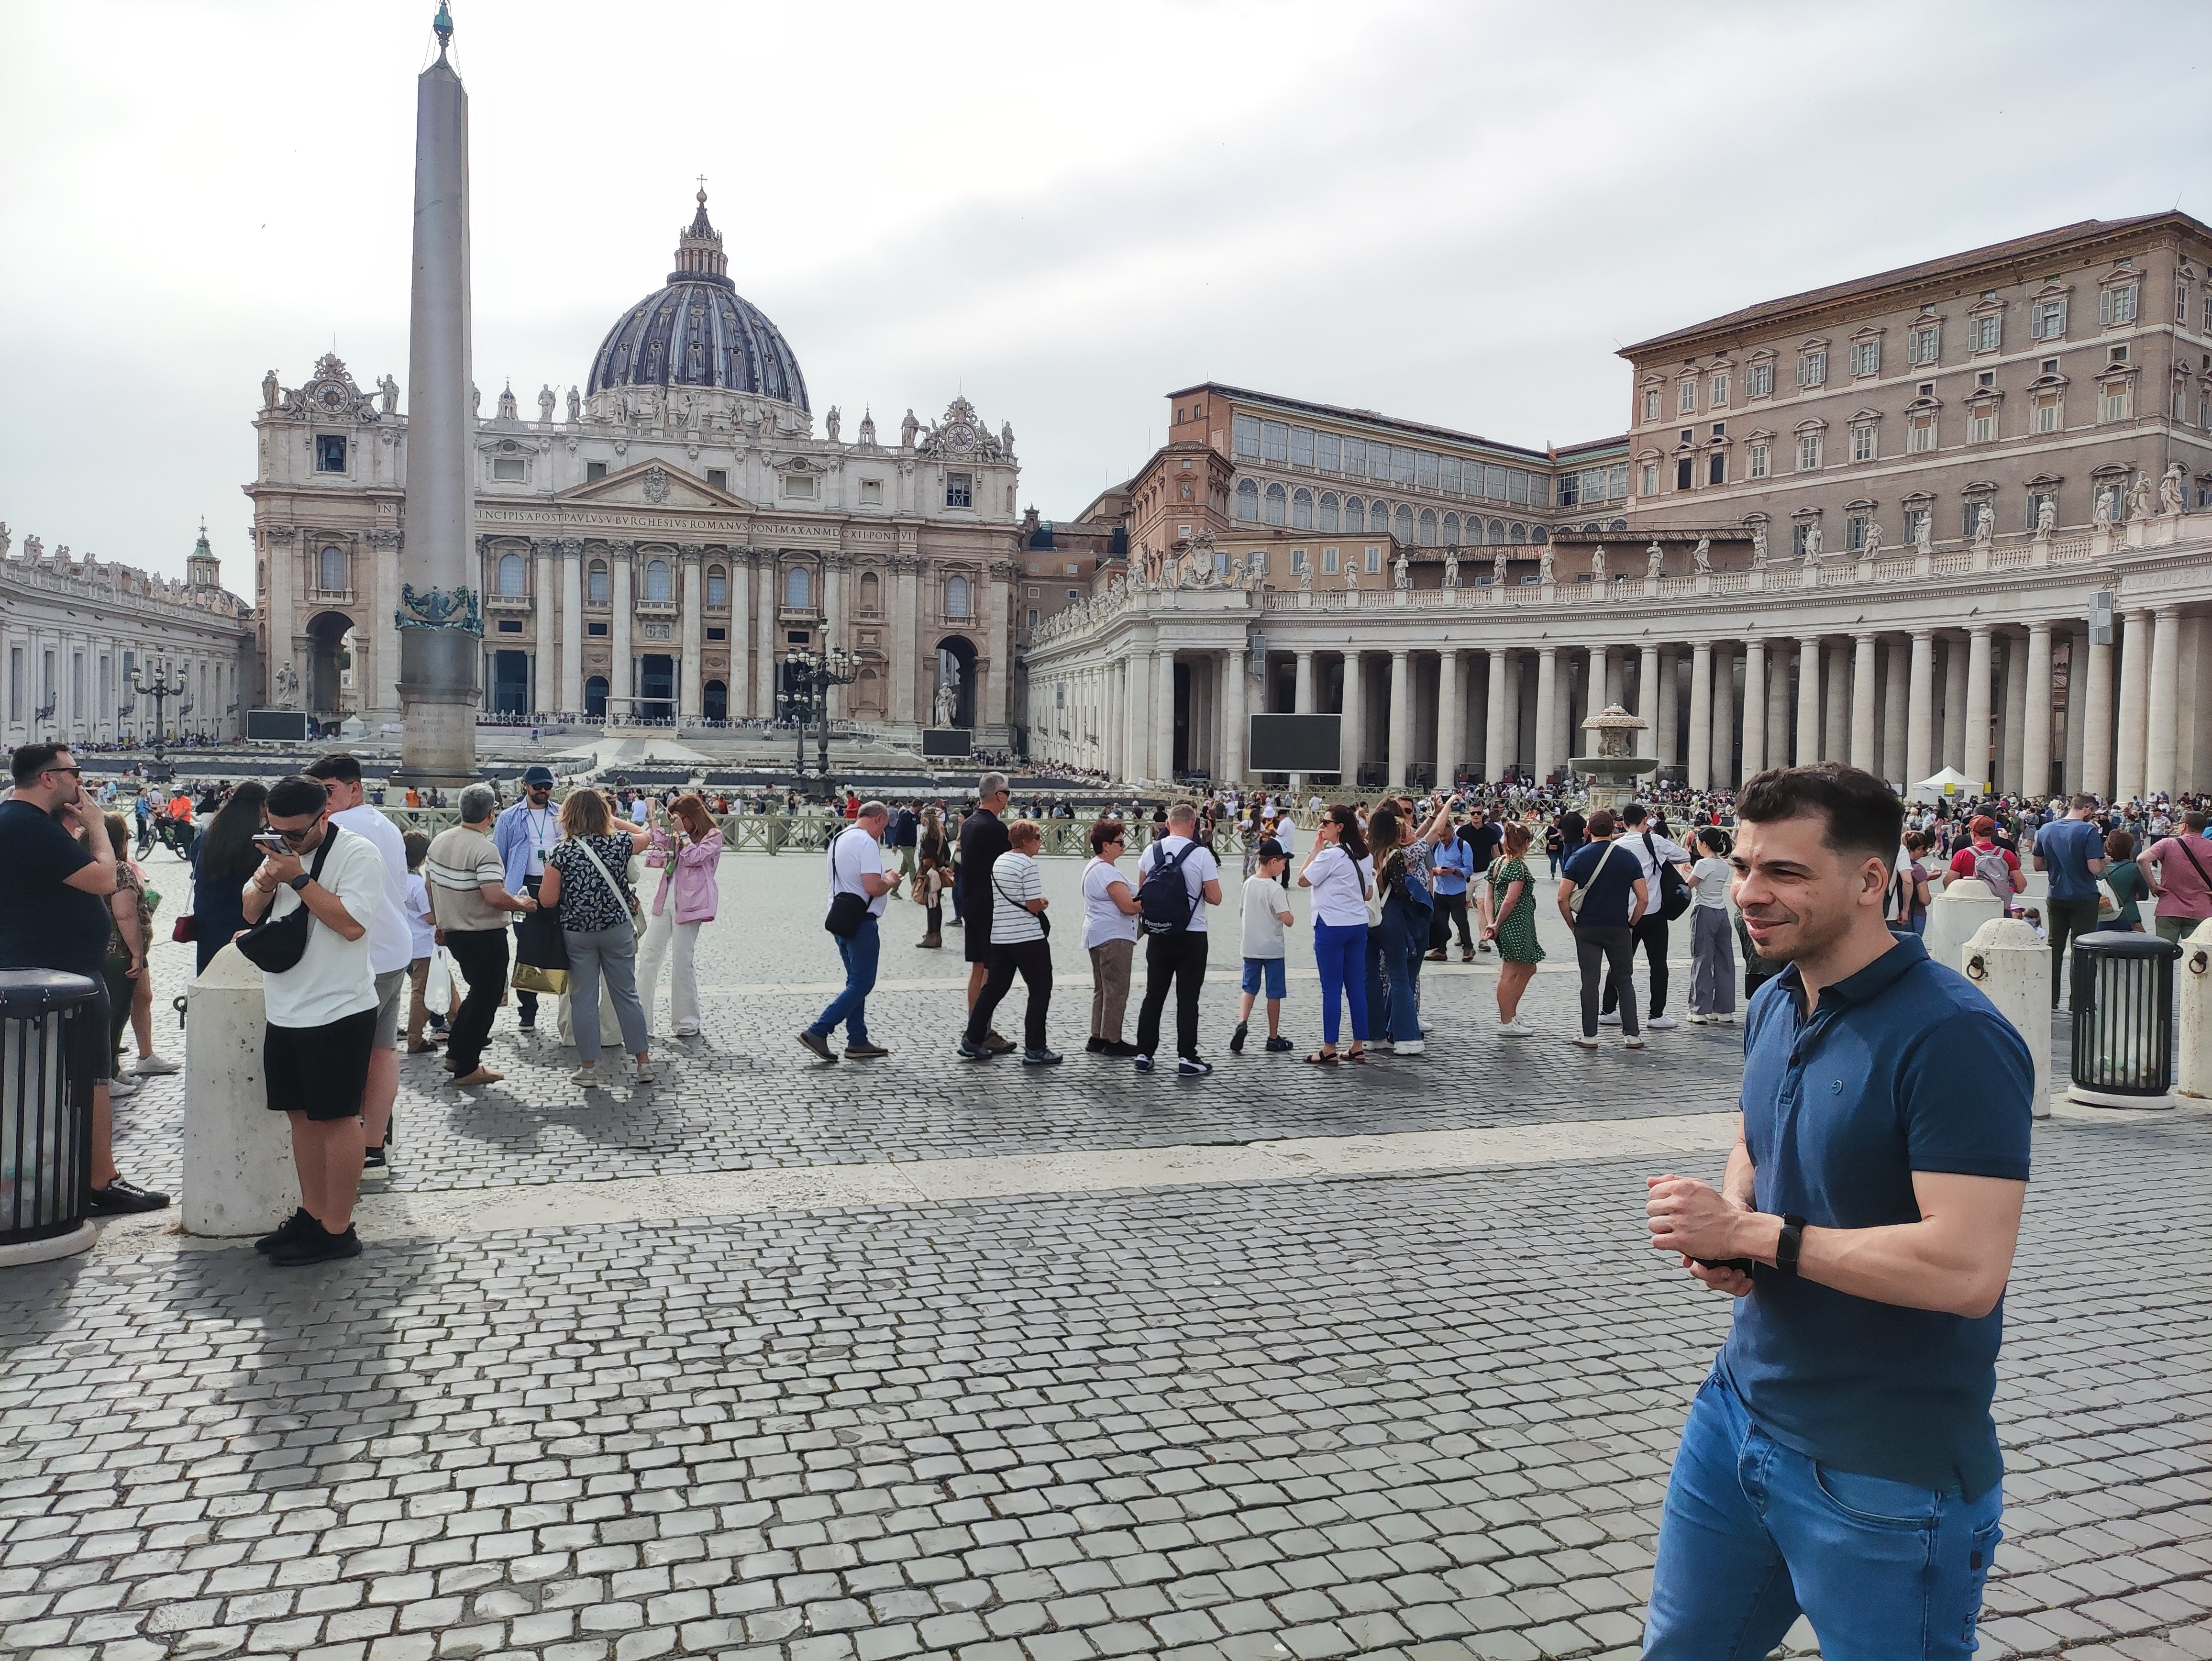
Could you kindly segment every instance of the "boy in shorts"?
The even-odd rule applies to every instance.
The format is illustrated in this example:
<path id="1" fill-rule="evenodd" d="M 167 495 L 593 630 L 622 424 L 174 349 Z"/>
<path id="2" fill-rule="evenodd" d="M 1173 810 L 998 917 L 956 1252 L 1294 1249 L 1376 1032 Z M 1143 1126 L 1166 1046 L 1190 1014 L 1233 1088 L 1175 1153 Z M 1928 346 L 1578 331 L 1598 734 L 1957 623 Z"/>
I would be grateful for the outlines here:
<path id="1" fill-rule="evenodd" d="M 1264 1049 L 1270 1052 L 1288 1051 L 1292 1045 L 1279 1034 L 1280 1007 L 1285 991 L 1285 929 L 1294 922 L 1283 883 L 1289 857 L 1279 843 L 1271 838 L 1260 843 L 1255 873 L 1243 886 L 1243 976 L 1238 1020 L 1229 1045 L 1232 1054 L 1243 1054 L 1250 1014 L 1265 983 L 1268 1031 Z"/>

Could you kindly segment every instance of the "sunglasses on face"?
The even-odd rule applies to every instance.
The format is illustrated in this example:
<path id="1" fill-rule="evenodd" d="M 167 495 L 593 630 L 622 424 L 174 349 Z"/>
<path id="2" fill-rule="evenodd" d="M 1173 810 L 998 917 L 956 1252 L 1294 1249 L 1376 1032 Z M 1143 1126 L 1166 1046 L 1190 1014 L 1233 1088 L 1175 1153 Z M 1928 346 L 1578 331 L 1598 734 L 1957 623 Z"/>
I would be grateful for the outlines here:
<path id="1" fill-rule="evenodd" d="M 307 826 L 295 830 L 283 829 L 271 824 L 269 827 L 270 832 L 280 837 L 289 844 L 296 845 L 304 842 L 313 832 L 319 820 L 319 815 L 317 820 L 310 822 Z"/>
<path id="2" fill-rule="evenodd" d="M 82 768 L 72 766 L 68 768 L 58 767 L 51 767 L 42 770 L 44 774 L 63 775 L 79 779 L 82 776 Z"/>

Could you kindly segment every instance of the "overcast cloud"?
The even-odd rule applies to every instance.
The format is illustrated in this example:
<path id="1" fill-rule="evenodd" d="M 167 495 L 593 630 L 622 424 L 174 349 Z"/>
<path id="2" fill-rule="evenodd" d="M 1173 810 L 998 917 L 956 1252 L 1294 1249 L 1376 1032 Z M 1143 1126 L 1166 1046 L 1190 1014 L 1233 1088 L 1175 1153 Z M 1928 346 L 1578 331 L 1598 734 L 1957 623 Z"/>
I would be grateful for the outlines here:
<path id="1" fill-rule="evenodd" d="M 578 383 L 612 319 L 660 283 L 702 172 L 738 288 L 785 331 L 820 411 L 935 417 L 957 390 L 1017 429 L 1024 502 L 1069 517 L 1164 437 L 1164 392 L 1208 377 L 1543 446 L 1620 431 L 1629 395 L 1618 345 L 1759 300 L 2081 219 L 2181 208 L 2207 216 L 2212 110 L 2203 94 L 2212 9 L 2201 4 L 1473 5 L 1255 3 L 729 5 L 455 0 L 457 60 L 471 94 L 476 370 L 487 408 L 509 377 L 527 413 L 540 383 Z M 76 550 L 179 574 L 203 511 L 231 587 L 246 592 L 251 426 L 264 368 L 295 386 L 333 344 L 362 383 L 405 372 L 413 93 L 435 0 L 317 4 L 0 1 L 0 520 Z"/>

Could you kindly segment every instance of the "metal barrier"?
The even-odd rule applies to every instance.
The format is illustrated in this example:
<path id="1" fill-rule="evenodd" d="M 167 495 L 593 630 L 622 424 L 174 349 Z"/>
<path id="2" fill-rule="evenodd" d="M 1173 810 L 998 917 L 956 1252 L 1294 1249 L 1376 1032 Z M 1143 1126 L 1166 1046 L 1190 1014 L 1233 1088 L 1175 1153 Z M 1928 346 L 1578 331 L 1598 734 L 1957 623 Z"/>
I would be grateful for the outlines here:
<path id="1" fill-rule="evenodd" d="M 2162 1108 L 2172 1106 L 2173 967 L 2183 949 L 2154 934 L 2101 930 L 2073 941 L 2071 1082 L 2068 1099 L 2088 1105 L 2124 1108 Z"/>
<path id="2" fill-rule="evenodd" d="M 88 977 L 46 970 L 0 970 L 0 1262 L 36 1262 L 88 1247 L 94 1232 L 88 1220 L 92 1121 L 87 1081 L 72 1078 L 72 1050 L 80 1058 L 105 1056 L 108 1035 L 101 1031 L 88 1043 L 77 1025 L 94 1019 L 99 987 Z"/>

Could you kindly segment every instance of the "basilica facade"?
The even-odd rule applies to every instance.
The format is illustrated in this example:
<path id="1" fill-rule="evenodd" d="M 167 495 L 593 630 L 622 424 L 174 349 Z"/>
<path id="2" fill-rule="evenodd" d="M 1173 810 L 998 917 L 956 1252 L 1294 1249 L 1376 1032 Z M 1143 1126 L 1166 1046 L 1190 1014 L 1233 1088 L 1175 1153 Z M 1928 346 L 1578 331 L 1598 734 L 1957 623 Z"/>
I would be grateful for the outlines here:
<path id="1" fill-rule="evenodd" d="M 774 323 L 736 293 L 702 190 L 664 285 L 615 319 L 580 386 L 540 387 L 528 415 L 510 386 L 479 417 L 473 441 L 483 708 L 493 714 L 716 724 L 777 716 L 793 654 L 839 648 L 856 660 L 854 680 L 830 691 L 830 714 L 903 739 L 933 722 L 971 728 L 980 747 L 1006 744 L 1013 660 L 1018 469 L 1010 424 L 993 432 L 963 398 L 931 423 L 909 411 L 887 435 L 866 411 L 851 431 L 834 405 L 817 422 L 797 356 Z M 259 647 L 268 702 L 382 724 L 399 721 L 398 629 L 408 437 L 398 386 L 388 376 L 365 391 L 333 354 L 295 388 L 267 374 L 255 423 L 259 466 L 252 484 Z"/>

